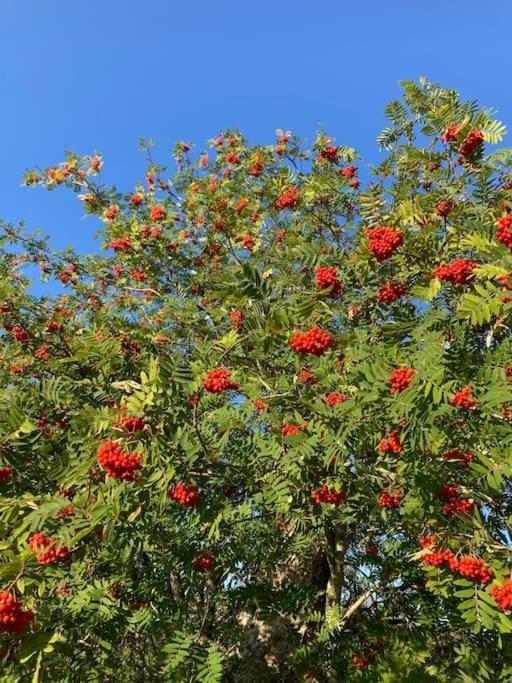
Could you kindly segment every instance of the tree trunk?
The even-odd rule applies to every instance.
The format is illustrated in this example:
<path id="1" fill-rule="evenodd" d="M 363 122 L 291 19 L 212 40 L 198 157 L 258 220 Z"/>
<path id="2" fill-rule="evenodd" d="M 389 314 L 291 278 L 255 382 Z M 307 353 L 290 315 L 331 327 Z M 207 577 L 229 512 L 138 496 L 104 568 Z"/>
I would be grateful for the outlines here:
<path id="1" fill-rule="evenodd" d="M 334 609 L 340 609 L 341 593 L 343 587 L 344 575 L 345 539 L 343 529 L 338 525 L 332 528 L 326 528 L 327 551 L 326 554 L 329 570 L 329 574 L 325 594 L 325 608 L 324 613 L 326 617 Z"/>

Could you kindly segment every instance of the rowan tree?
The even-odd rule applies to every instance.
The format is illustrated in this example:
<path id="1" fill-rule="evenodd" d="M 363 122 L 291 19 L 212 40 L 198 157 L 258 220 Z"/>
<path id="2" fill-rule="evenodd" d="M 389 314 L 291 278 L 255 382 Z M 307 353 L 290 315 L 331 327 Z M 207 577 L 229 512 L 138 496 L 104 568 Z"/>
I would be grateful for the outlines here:
<path id="1" fill-rule="evenodd" d="M 279 131 L 270 146 L 250 145 L 238 130 L 225 130 L 202 151 L 183 141 L 173 148 L 174 169 L 153 162 L 152 142 L 140 142 L 148 161 L 144 180 L 122 190 L 103 182 L 102 156 L 67 153 L 63 163 L 26 172 L 25 184 L 75 192 L 91 224 L 99 227 L 100 252 L 84 257 L 71 248 L 57 253 L 45 237 L 2 223 L 0 303 L 0 511 L 2 680 L 67 681 L 468 681 L 511 680 L 512 350 L 512 150 L 494 148 L 505 132 L 491 111 L 461 100 L 456 92 L 424 80 L 403 82 L 403 98 L 385 107 L 389 125 L 378 138 L 383 160 L 368 170 L 355 151 L 320 132 L 309 149 L 292 133 Z M 34 295 L 35 272 L 49 284 L 45 295 Z"/>

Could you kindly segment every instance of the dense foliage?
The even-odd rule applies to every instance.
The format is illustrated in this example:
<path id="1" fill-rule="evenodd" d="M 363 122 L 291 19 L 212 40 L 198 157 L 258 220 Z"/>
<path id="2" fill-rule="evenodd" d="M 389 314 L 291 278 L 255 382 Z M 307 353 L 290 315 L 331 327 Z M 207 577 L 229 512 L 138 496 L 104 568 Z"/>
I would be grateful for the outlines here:
<path id="1" fill-rule="evenodd" d="M 378 138 L 384 160 L 366 175 L 353 148 L 338 146 L 321 131 L 309 151 L 291 134 L 278 130 L 275 144 L 251 147 L 236 129 L 223 132 L 199 155 L 183 142 L 174 148 L 175 173 L 153 162 L 150 143 L 140 142 L 149 162 L 144 182 L 124 193 L 101 182 L 102 157 L 67 154 L 63 164 L 26 173 L 25 184 L 76 191 L 89 218 L 99 224 L 103 252 L 83 258 L 71 250 L 54 253 L 45 238 L 4 223 L 1 249 L 0 474 L 0 616 L 2 680 L 67 681 L 480 681 L 511 680 L 512 351 L 510 327 L 512 304 L 512 150 L 491 151 L 505 133 L 491 112 L 424 80 L 403 83 L 404 97 L 385 108 L 389 125 Z M 33 296 L 34 267 L 55 286 L 48 296 Z"/>

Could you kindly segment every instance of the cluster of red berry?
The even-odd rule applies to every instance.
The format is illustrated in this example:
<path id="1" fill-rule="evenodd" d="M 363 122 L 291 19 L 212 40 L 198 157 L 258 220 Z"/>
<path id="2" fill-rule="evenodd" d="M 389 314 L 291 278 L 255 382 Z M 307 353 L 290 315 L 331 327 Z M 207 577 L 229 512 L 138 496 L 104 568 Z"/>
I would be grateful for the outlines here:
<path id="1" fill-rule="evenodd" d="M 458 124 L 453 123 L 448 126 L 440 137 L 441 141 L 448 143 L 454 140 L 456 137 L 460 128 Z"/>
<path id="2" fill-rule="evenodd" d="M 316 356 L 320 356 L 334 343 L 334 339 L 330 334 L 315 326 L 305 333 L 299 332 L 295 332 L 291 338 L 289 343 L 297 353 L 306 354 L 311 354 Z"/>
<path id="3" fill-rule="evenodd" d="M 230 380 L 231 375 L 231 371 L 225 368 L 218 368 L 210 372 L 206 378 L 203 385 L 205 390 L 210 393 L 219 393 L 231 390 L 237 390 L 240 385 Z"/>
<path id="4" fill-rule="evenodd" d="M 311 386 L 317 384 L 318 380 L 316 376 L 314 374 L 307 370 L 303 370 L 298 374 L 298 378 L 301 383 L 307 384 Z"/>
<path id="5" fill-rule="evenodd" d="M 378 290 L 376 298 L 381 303 L 390 304 L 406 294 L 407 288 L 404 284 L 400 283 L 391 283 L 384 285 Z"/>
<path id="6" fill-rule="evenodd" d="M 126 236 L 121 236 L 110 241 L 109 244 L 110 248 L 117 252 L 126 252 L 131 250 L 133 245 L 130 237 Z"/>
<path id="7" fill-rule="evenodd" d="M 166 212 L 165 208 L 159 205 L 156 205 L 151 208 L 150 213 L 150 219 L 155 222 L 160 222 L 166 218 Z"/>
<path id="8" fill-rule="evenodd" d="M 469 386 L 467 386 L 457 392 L 449 401 L 452 405 L 472 410 L 477 409 L 479 405 L 478 402 L 472 395 L 473 389 Z"/>
<path id="9" fill-rule="evenodd" d="M 288 190 L 281 194 L 275 202 L 275 207 L 279 210 L 291 209 L 296 208 L 299 202 L 299 191 L 297 187 L 293 186 L 288 189 Z"/>
<path id="10" fill-rule="evenodd" d="M 348 165 L 342 169 L 340 175 L 343 177 L 352 178 L 356 175 L 357 171 L 357 168 L 352 165 Z"/>
<path id="11" fill-rule="evenodd" d="M 369 240 L 369 250 L 376 259 L 381 262 L 391 257 L 394 253 L 403 243 L 403 235 L 401 230 L 383 226 L 379 226 L 374 228 L 366 228 L 365 233 Z"/>
<path id="12" fill-rule="evenodd" d="M 501 413 L 506 420 L 512 421 L 512 409 L 510 408 L 506 405 L 504 405 L 501 410 Z"/>
<path id="13" fill-rule="evenodd" d="M 457 151 L 461 154 L 467 157 L 471 156 L 475 151 L 483 145 L 484 141 L 484 136 L 482 132 L 476 129 L 472 129 Z"/>
<path id="14" fill-rule="evenodd" d="M 209 572 L 213 571 L 214 567 L 214 556 L 211 552 L 207 551 L 201 551 L 196 557 L 194 561 L 195 567 L 200 571 L 205 572 Z"/>
<path id="15" fill-rule="evenodd" d="M 473 461 L 474 457 L 473 453 L 469 452 L 465 453 L 458 449 L 454 448 L 449 450 L 442 454 L 442 459 L 449 461 L 454 461 L 464 467 L 467 467 L 469 463 Z"/>
<path id="16" fill-rule="evenodd" d="M 403 452 L 403 446 L 399 438 L 399 430 L 393 430 L 387 437 L 382 439 L 378 445 L 377 450 L 382 453 L 393 453 L 397 454 Z"/>
<path id="17" fill-rule="evenodd" d="M 512 249 L 512 214 L 507 214 L 498 220 L 498 226 L 496 232 L 496 236 L 499 242 Z"/>
<path id="18" fill-rule="evenodd" d="M 433 533 L 426 536 L 421 537 L 419 540 L 420 544 L 422 548 L 427 548 L 431 547 L 436 544 L 437 538 L 436 534 Z"/>
<path id="19" fill-rule="evenodd" d="M 27 331 L 23 327 L 15 326 L 10 329 L 12 335 L 15 340 L 21 343 L 27 343 L 30 337 Z M 4 327 L 7 329 L 9 328 L 6 326 Z"/>
<path id="20" fill-rule="evenodd" d="M 233 310 L 229 312 L 230 320 L 231 318 L 232 327 L 236 330 L 238 330 L 242 324 L 244 320 L 244 312 L 241 310 Z"/>
<path id="21" fill-rule="evenodd" d="M 347 499 L 347 495 L 343 491 L 338 491 L 333 487 L 329 488 L 325 483 L 321 488 L 316 489 L 312 492 L 311 497 L 316 504 L 324 503 L 331 504 L 337 507 Z"/>
<path id="22" fill-rule="evenodd" d="M 162 232 L 160 228 L 156 227 L 150 228 L 149 224 L 144 224 L 139 232 L 141 239 L 145 240 L 150 237 L 159 240 L 162 236 Z"/>
<path id="23" fill-rule="evenodd" d="M 449 215 L 453 208 L 453 202 L 446 200 L 441 200 L 437 205 L 435 211 L 436 215 L 441 217 L 445 217 Z"/>
<path id="24" fill-rule="evenodd" d="M 144 418 L 138 417 L 132 417 L 123 415 L 120 420 L 120 421 L 114 424 L 114 427 L 121 429 L 129 433 L 135 433 L 143 431 L 145 424 Z"/>
<path id="25" fill-rule="evenodd" d="M 322 291 L 330 288 L 329 296 L 334 297 L 338 296 L 342 290 L 342 283 L 339 279 L 337 269 L 333 266 L 326 266 L 324 267 L 318 267 L 315 272 L 315 281 L 318 289 Z"/>
<path id="26" fill-rule="evenodd" d="M 434 272 L 437 277 L 442 280 L 457 285 L 465 285 L 470 283 L 474 277 L 474 270 L 478 264 L 463 258 L 459 258 L 437 267 Z"/>
<path id="27" fill-rule="evenodd" d="M 369 667 L 369 663 L 368 659 L 363 656 L 357 655 L 352 656 L 352 661 L 356 670 L 367 670 Z"/>
<path id="28" fill-rule="evenodd" d="M 262 412 L 264 411 L 266 407 L 264 402 L 260 399 L 255 399 L 253 402 L 253 404 L 254 408 L 260 412 Z"/>
<path id="29" fill-rule="evenodd" d="M 262 173 L 265 167 L 264 164 L 259 161 L 256 161 L 248 170 L 248 174 L 255 177 L 259 177 Z"/>
<path id="30" fill-rule="evenodd" d="M 28 543 L 29 551 L 36 555 L 39 564 L 44 565 L 56 562 L 63 562 L 67 560 L 69 556 L 69 549 L 66 545 L 62 545 L 58 550 L 56 547 L 56 539 L 53 537 L 48 537 L 42 532 L 38 532 L 30 536 Z"/>
<path id="31" fill-rule="evenodd" d="M 142 458 L 137 452 L 123 453 L 118 443 L 111 441 L 107 441 L 99 447 L 96 456 L 98 463 L 105 471 L 107 475 L 114 479 L 121 479 L 127 481 L 135 481 L 135 471 L 142 467 Z"/>
<path id="32" fill-rule="evenodd" d="M 113 205 L 109 207 L 103 212 L 103 214 L 104 218 L 109 221 L 111 221 L 115 219 L 119 213 L 119 206 L 117 205 Z"/>
<path id="33" fill-rule="evenodd" d="M 255 241 L 253 237 L 249 234 L 245 234 L 242 238 L 242 245 L 244 249 L 250 250 L 254 247 L 255 243 Z"/>
<path id="34" fill-rule="evenodd" d="M 318 156 L 318 161 L 327 161 L 333 163 L 337 163 L 339 159 L 339 147 L 332 145 L 328 145 L 319 151 Z"/>
<path id="35" fill-rule="evenodd" d="M 144 196 L 139 193 L 135 193 L 130 196 L 130 200 L 133 205 L 136 206 L 140 206 L 144 200 Z"/>
<path id="36" fill-rule="evenodd" d="M 303 425 L 301 426 L 290 424 L 285 424 L 281 426 L 281 433 L 285 436 L 294 436 L 300 434 L 302 430 L 307 427 L 307 423 L 303 423 Z"/>
<path id="37" fill-rule="evenodd" d="M 198 491 L 194 486 L 190 484 L 179 483 L 174 487 L 168 490 L 169 497 L 177 502 L 181 505 L 187 507 L 197 507 L 199 500 L 199 495 Z"/>
<path id="38" fill-rule="evenodd" d="M 452 516 L 456 514 L 469 514 L 474 509 L 475 505 L 474 500 L 470 499 L 461 498 L 458 488 L 456 486 L 445 484 L 441 490 L 436 494 L 436 498 L 447 501 L 443 506 L 443 513 L 447 516 Z"/>
<path id="39" fill-rule="evenodd" d="M 391 509 L 400 507 L 401 497 L 401 492 L 398 490 L 392 492 L 385 490 L 379 494 L 377 501 L 380 506 L 386 508 Z"/>
<path id="40" fill-rule="evenodd" d="M 512 580 L 506 580 L 503 584 L 499 585 L 497 584 L 491 587 L 490 592 L 492 596 L 496 601 L 498 605 L 501 610 L 506 611 L 512 609 Z"/>
<path id="41" fill-rule="evenodd" d="M 509 274 L 495 277 L 497 281 L 505 291 L 510 292 L 512 291 L 512 275 L 510 272 Z M 508 296 L 500 298 L 500 302 L 504 303 L 509 303 L 512 299 L 511 297 Z"/>
<path id="42" fill-rule="evenodd" d="M 455 571 L 456 571 L 462 576 L 470 579 L 476 583 L 483 585 L 490 581 L 493 573 L 491 568 L 480 558 L 466 556 L 468 557 L 462 557 L 457 560 L 457 564 L 451 567 Z"/>
<path id="43" fill-rule="evenodd" d="M 12 473 L 12 468 L 8 467 L 4 467 L 0 468 L 0 484 L 2 483 L 10 477 Z"/>
<path id="44" fill-rule="evenodd" d="M 27 628 L 34 617 L 32 610 L 26 610 L 22 609 L 22 604 L 10 593 L 4 590 L 0 592 L 0 632 L 13 633 L 20 633 Z"/>
<path id="45" fill-rule="evenodd" d="M 331 392 L 324 398 L 327 404 L 332 407 L 336 405 L 340 404 L 348 400 L 348 398 L 346 395 L 336 392 Z"/>
<path id="46" fill-rule="evenodd" d="M 242 213 L 244 209 L 248 206 L 249 202 L 250 201 L 246 198 L 241 198 L 236 204 L 234 208 L 235 212 L 238 214 Z"/>
<path id="47" fill-rule="evenodd" d="M 413 368 L 406 368 L 402 367 L 394 369 L 387 379 L 387 383 L 391 385 L 390 393 L 393 395 L 404 391 L 409 385 L 415 372 Z"/>
<path id="48" fill-rule="evenodd" d="M 444 565 L 450 567 L 450 563 L 454 560 L 455 557 L 452 551 L 448 549 L 441 550 L 433 550 L 424 555 L 420 559 L 421 563 L 427 566 L 440 567 Z"/>
<path id="49" fill-rule="evenodd" d="M 231 151 L 226 154 L 225 159 L 226 162 L 235 165 L 239 163 L 240 163 L 240 159 L 239 155 L 235 152 Z"/>
<path id="50" fill-rule="evenodd" d="M 462 576 L 470 579 L 476 583 L 483 585 L 489 582 L 492 577 L 492 569 L 480 558 L 465 556 L 457 558 L 452 551 L 448 549 L 443 550 L 433 550 L 426 554 L 421 559 L 422 563 L 429 566 L 440 567 L 444 565 L 452 571 L 457 572 Z"/>

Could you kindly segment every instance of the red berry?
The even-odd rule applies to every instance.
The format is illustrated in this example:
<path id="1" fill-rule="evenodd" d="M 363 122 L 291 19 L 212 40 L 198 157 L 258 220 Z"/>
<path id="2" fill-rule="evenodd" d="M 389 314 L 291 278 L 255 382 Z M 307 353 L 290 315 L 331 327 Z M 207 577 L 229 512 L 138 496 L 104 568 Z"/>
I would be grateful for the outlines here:
<path id="1" fill-rule="evenodd" d="M 450 404 L 460 407 L 473 410 L 478 408 L 479 405 L 477 400 L 472 396 L 472 388 L 469 386 L 467 386 L 455 393 L 453 397 L 449 400 Z"/>
<path id="2" fill-rule="evenodd" d="M 11 328 L 11 333 L 14 339 L 22 343 L 26 343 L 30 338 L 28 332 L 24 328 L 17 326 Z"/>
<path id="3" fill-rule="evenodd" d="M 507 214 L 498 220 L 498 225 L 496 233 L 496 236 L 499 242 L 503 244 L 512 250 L 512 214 Z"/>
<path id="4" fill-rule="evenodd" d="M 436 495 L 437 498 L 448 501 L 443 506 L 443 512 L 446 516 L 450 517 L 456 514 L 468 514 L 475 508 L 475 502 L 471 499 L 461 498 L 457 487 L 452 485 L 445 484 L 441 490 Z"/>
<path id="5" fill-rule="evenodd" d="M 8 467 L 2 467 L 4 468 L 0 468 L 0 484 L 2 483 L 11 476 L 12 472 L 12 468 Z"/>
<path id="6" fill-rule="evenodd" d="M 298 380 L 302 383 L 307 384 L 311 386 L 317 384 L 318 380 L 314 374 L 307 370 L 301 370 L 298 376 Z"/>
<path id="7" fill-rule="evenodd" d="M 241 310 L 233 310 L 228 313 L 231 319 L 232 327 L 236 330 L 238 330 L 242 324 L 244 320 L 244 312 Z"/>
<path id="8" fill-rule="evenodd" d="M 302 354 L 311 354 L 317 356 L 321 356 L 334 342 L 334 338 L 328 333 L 317 327 L 312 327 L 309 331 L 304 333 L 300 332 L 295 332 L 291 338 L 289 343 L 296 352 Z"/>
<path id="9" fill-rule="evenodd" d="M 379 226 L 374 228 L 366 228 L 365 233 L 369 240 L 368 249 L 379 262 L 389 259 L 403 243 L 403 235 L 401 230 L 383 226 Z"/>
<path id="10" fill-rule="evenodd" d="M 20 602 L 16 600 L 12 594 L 7 591 L 0 591 L 0 632 L 13 633 L 20 633 L 25 630 L 34 617 L 34 613 L 30 610 L 23 610 Z"/>
<path id="11" fill-rule="evenodd" d="M 140 417 L 136 417 L 122 416 L 120 422 L 116 423 L 114 426 L 125 431 L 129 433 L 135 433 L 140 432 L 144 429 L 145 423 L 144 419 Z"/>
<path id="12" fill-rule="evenodd" d="M 333 163 L 337 163 L 339 159 L 339 147 L 332 145 L 328 145 L 319 151 L 318 156 L 318 161 L 327 161 Z"/>
<path id="13" fill-rule="evenodd" d="M 468 260 L 461 258 L 448 263 L 443 264 L 435 269 L 434 274 L 440 279 L 447 282 L 458 285 L 465 285 L 470 283 L 474 278 L 474 269 L 478 267 L 478 264 Z"/>
<path id="14" fill-rule="evenodd" d="M 168 490 L 168 496 L 181 505 L 187 507 L 197 507 L 199 500 L 199 494 L 196 488 L 190 484 L 179 483 L 174 487 Z"/>
<path id="15" fill-rule="evenodd" d="M 453 202 L 446 200 L 441 200 L 438 204 L 435 210 L 436 215 L 441 217 L 445 217 L 449 215 L 453 208 Z"/>
<path id="16" fill-rule="evenodd" d="M 452 563 L 451 568 L 457 571 L 462 576 L 470 579 L 476 583 L 483 585 L 489 582 L 492 577 L 492 571 L 481 558 L 469 557 L 460 557 L 456 563 Z"/>
<path id="17" fill-rule="evenodd" d="M 499 608 L 503 611 L 507 611 L 512 609 L 512 578 L 499 585 L 493 585 L 490 590 L 490 594 L 493 596 L 497 603 Z"/>
<path id="18" fill-rule="evenodd" d="M 110 241 L 109 245 L 114 251 L 125 252 L 130 251 L 132 247 L 132 243 L 130 237 L 126 236 L 122 236 L 117 238 Z"/>
<path id="19" fill-rule="evenodd" d="M 336 405 L 340 404 L 348 400 L 348 398 L 346 395 L 335 392 L 331 392 L 324 398 L 327 404 L 332 407 Z"/>
<path id="20" fill-rule="evenodd" d="M 281 211 L 287 209 L 293 209 L 297 207 L 299 202 L 299 197 L 298 199 L 299 192 L 298 188 L 292 185 L 288 190 L 281 194 L 274 204 L 277 209 Z"/>
<path id="21" fill-rule="evenodd" d="M 303 428 L 305 428 L 303 424 L 303 426 L 299 426 L 291 424 L 283 424 L 281 427 L 281 431 L 282 435 L 287 436 L 295 436 L 300 434 Z"/>
<path id="22" fill-rule="evenodd" d="M 447 451 L 441 455 L 443 459 L 449 461 L 454 461 L 458 463 L 464 467 L 467 467 L 469 463 L 473 461 L 474 457 L 473 453 L 469 452 L 465 453 L 456 448 Z"/>
<path id="23" fill-rule="evenodd" d="M 131 203 L 135 206 L 139 206 L 144 200 L 144 199 L 143 195 L 139 193 L 136 193 L 131 195 L 130 199 Z"/>
<path id="24" fill-rule="evenodd" d="M 400 283 L 390 283 L 381 287 L 378 291 L 376 299 L 381 303 L 388 304 L 392 303 L 407 293 L 407 289 L 405 285 Z"/>
<path id="25" fill-rule="evenodd" d="M 117 216 L 119 212 L 119 206 L 115 205 L 112 205 L 103 212 L 103 217 L 110 221 L 114 220 Z"/>
<path id="26" fill-rule="evenodd" d="M 155 222 L 159 222 L 165 219 L 166 215 L 166 211 L 165 208 L 159 205 L 156 205 L 151 208 L 150 213 L 150 219 Z"/>
<path id="27" fill-rule="evenodd" d="M 393 370 L 390 376 L 388 376 L 387 381 L 391 386 L 390 392 L 392 395 L 399 393 L 403 391 L 408 387 L 415 372 L 413 368 L 406 368 L 402 367 Z"/>
<path id="28" fill-rule="evenodd" d="M 352 178 L 356 175 L 357 171 L 357 168 L 351 165 L 344 167 L 341 171 L 341 176 L 343 177 Z"/>
<path id="29" fill-rule="evenodd" d="M 240 161 L 239 155 L 235 152 L 231 151 L 226 154 L 225 159 L 226 162 L 235 165 L 239 163 Z"/>
<path id="30" fill-rule="evenodd" d="M 403 446 L 399 438 L 399 430 L 395 430 L 389 433 L 388 438 L 383 438 L 377 446 L 377 450 L 382 453 L 393 453 L 397 454 L 403 452 Z"/>
<path id="31" fill-rule="evenodd" d="M 211 371 L 207 376 L 203 384 L 205 391 L 212 393 L 219 393 L 231 390 L 237 390 L 240 385 L 230 380 L 231 372 L 230 370 L 223 368 L 219 368 Z"/>
<path id="32" fill-rule="evenodd" d="M 460 147 L 458 151 L 463 155 L 467 157 L 472 155 L 474 151 L 483 145 L 484 141 L 484 136 L 482 132 L 473 128 L 470 132 Z"/>
<path id="33" fill-rule="evenodd" d="M 364 656 L 354 655 L 352 658 L 353 663 L 356 670 L 367 670 L 369 666 L 369 662 L 368 661 Z"/>
<path id="34" fill-rule="evenodd" d="M 315 279 L 318 289 L 322 291 L 329 289 L 328 296 L 335 297 L 341 293 L 342 289 L 342 284 L 338 277 L 338 273 L 336 268 L 332 266 L 331 267 L 325 266 L 327 267 L 317 267 L 315 274 Z"/>
<path id="35" fill-rule="evenodd" d="M 455 139 L 460 127 L 458 124 L 450 124 L 440 137 L 441 141 L 448 143 Z"/>
<path id="36" fill-rule="evenodd" d="M 108 476 L 114 479 L 122 479 L 126 481 L 134 481 L 136 471 L 141 468 L 142 464 L 141 456 L 137 452 L 123 453 L 118 443 L 111 441 L 106 441 L 98 450 L 96 456 L 98 462 L 105 471 Z"/>
<path id="37" fill-rule="evenodd" d="M 195 567 L 200 571 L 205 572 L 209 572 L 213 571 L 214 567 L 214 557 L 212 553 L 208 551 L 203 551 L 197 555 L 194 561 Z"/>
<path id="38" fill-rule="evenodd" d="M 28 543 L 29 551 L 36 555 L 38 563 L 44 565 L 56 562 L 63 562 L 67 560 L 69 556 L 69 549 L 66 545 L 62 545 L 57 551 L 56 546 L 56 539 L 53 537 L 48 537 L 42 532 L 30 535 Z"/>
<path id="39" fill-rule="evenodd" d="M 443 550 L 433 550 L 429 552 L 422 556 L 420 560 L 422 564 L 429 566 L 440 567 L 444 565 L 451 566 L 455 557 L 452 551 L 447 549 Z"/>
<path id="40" fill-rule="evenodd" d="M 333 487 L 329 488 L 325 483 L 321 488 L 316 489 L 312 492 L 311 497 L 316 504 L 324 503 L 331 504 L 337 507 L 347 499 L 347 495 L 343 491 L 338 491 Z"/>
<path id="41" fill-rule="evenodd" d="M 400 506 L 401 493 L 398 489 L 392 492 L 385 490 L 379 494 L 377 501 L 380 506 L 390 509 L 397 508 Z"/>

